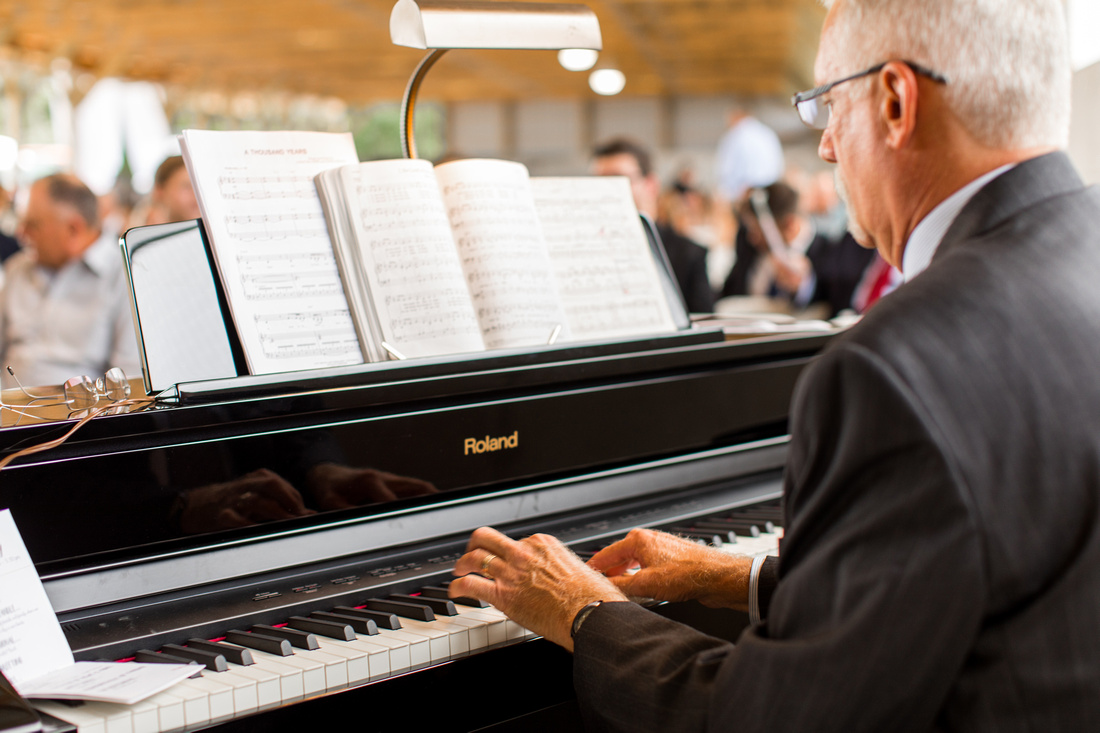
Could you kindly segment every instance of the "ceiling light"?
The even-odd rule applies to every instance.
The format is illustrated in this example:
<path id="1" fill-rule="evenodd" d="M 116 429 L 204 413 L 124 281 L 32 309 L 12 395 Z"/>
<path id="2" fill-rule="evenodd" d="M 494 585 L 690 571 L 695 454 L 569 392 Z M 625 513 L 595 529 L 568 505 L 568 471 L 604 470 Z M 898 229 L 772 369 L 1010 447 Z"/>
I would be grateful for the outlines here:
<path id="1" fill-rule="evenodd" d="M 618 94 L 624 89 L 626 81 L 625 76 L 620 70 L 611 68 L 602 68 L 592 72 L 589 77 L 589 85 L 593 92 L 606 96 L 612 96 Z"/>
<path id="2" fill-rule="evenodd" d="M 598 56 L 598 52 L 591 49 L 580 49 L 572 48 L 570 49 L 563 49 L 558 52 L 558 59 L 561 66 L 569 71 L 585 71 L 592 68 L 596 63 Z"/>

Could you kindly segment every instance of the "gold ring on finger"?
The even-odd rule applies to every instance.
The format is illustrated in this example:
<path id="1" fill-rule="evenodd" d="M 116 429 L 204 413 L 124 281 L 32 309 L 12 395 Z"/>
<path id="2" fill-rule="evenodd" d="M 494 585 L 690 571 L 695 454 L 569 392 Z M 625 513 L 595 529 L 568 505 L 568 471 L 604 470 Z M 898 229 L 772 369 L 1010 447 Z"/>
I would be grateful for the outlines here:
<path id="1" fill-rule="evenodd" d="M 480 574 L 489 579 L 494 579 L 494 577 L 490 571 L 490 566 L 493 560 L 497 559 L 497 555 L 489 553 L 482 559 Z"/>

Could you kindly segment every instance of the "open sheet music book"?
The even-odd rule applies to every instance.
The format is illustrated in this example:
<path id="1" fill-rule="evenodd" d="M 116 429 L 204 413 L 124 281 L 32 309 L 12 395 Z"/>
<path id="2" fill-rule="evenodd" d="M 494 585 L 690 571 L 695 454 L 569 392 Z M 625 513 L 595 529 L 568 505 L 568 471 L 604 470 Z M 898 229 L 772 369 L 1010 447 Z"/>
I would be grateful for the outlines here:
<path id="1" fill-rule="evenodd" d="M 186 131 L 181 135 L 181 148 L 195 189 L 217 268 L 251 373 L 258 374 L 492 349 L 659 334 L 676 330 L 653 256 L 625 178 L 529 178 L 522 164 L 488 160 L 457 161 L 434 168 L 422 159 L 359 163 L 350 134 L 304 132 Z"/>
<path id="2" fill-rule="evenodd" d="M 372 161 L 319 173 L 317 183 L 362 348 L 371 360 L 385 359 L 388 352 L 410 357 L 546 344 L 550 341 L 585 341 L 674 331 L 674 325 L 654 261 L 626 178 L 530 178 L 524 165 L 508 161 L 472 159 L 446 163 L 434 168 L 425 160 Z"/>

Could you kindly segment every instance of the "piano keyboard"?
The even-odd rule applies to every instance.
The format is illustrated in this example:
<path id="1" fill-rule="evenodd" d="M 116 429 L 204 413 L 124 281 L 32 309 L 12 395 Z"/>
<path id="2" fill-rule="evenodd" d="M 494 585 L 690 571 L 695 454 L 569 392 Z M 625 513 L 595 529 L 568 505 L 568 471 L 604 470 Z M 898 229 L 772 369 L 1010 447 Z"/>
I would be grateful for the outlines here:
<path id="1" fill-rule="evenodd" d="M 247 715 L 377 681 L 535 637 L 496 609 L 471 599 L 447 600 L 445 582 L 420 588 L 417 593 L 379 597 L 355 606 L 338 606 L 292 617 L 283 622 L 230 630 L 213 639 L 191 639 L 136 653 L 133 660 L 196 664 L 196 676 L 135 705 L 33 701 L 34 707 L 75 726 L 82 733 L 151 733 L 202 728 Z M 778 504 L 742 508 L 658 527 L 733 554 L 777 554 L 782 516 Z M 623 535 L 617 534 L 574 546 L 584 558 Z"/>

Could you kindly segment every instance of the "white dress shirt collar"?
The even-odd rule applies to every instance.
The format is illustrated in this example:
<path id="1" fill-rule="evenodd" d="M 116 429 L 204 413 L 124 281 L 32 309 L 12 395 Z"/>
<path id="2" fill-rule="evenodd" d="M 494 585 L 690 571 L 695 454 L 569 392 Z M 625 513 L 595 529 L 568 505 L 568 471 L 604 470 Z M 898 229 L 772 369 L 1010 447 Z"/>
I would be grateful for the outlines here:
<path id="1" fill-rule="evenodd" d="M 902 271 L 905 281 L 909 281 L 929 266 L 944 236 L 962 209 L 978 191 L 990 181 L 1014 167 L 1016 163 L 1010 163 L 987 173 L 965 185 L 939 204 L 916 226 L 907 243 L 903 254 Z"/>

